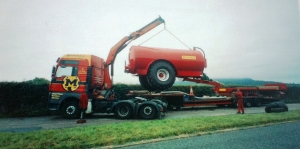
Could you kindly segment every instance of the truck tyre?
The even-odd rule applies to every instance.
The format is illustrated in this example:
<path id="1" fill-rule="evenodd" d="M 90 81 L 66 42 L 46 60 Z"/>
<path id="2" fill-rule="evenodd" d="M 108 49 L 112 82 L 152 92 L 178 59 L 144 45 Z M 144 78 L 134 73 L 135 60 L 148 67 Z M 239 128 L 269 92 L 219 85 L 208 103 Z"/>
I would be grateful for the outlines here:
<path id="1" fill-rule="evenodd" d="M 274 102 L 269 104 L 265 107 L 265 111 L 266 113 L 277 112 L 284 112 L 288 111 L 288 107 L 282 102 Z"/>
<path id="2" fill-rule="evenodd" d="M 148 81 L 151 86 L 157 90 L 165 90 L 169 88 L 174 84 L 175 80 L 175 72 L 172 65 L 168 63 L 163 61 L 159 61 L 159 62 L 154 63 L 149 69 L 147 76 L 149 80 Z"/>
<path id="3" fill-rule="evenodd" d="M 147 76 L 139 76 L 139 81 L 142 87 L 149 91 L 155 91 L 155 88 L 153 87 L 149 84 Z"/>
<path id="4" fill-rule="evenodd" d="M 253 104 L 252 99 L 245 99 L 244 102 L 245 107 L 251 107 Z"/>
<path id="5" fill-rule="evenodd" d="M 127 119 L 132 117 L 133 115 L 133 110 L 131 106 L 129 104 L 125 103 L 121 103 L 119 104 L 118 104 L 114 110 L 114 113 L 118 118 L 123 119 Z"/>
<path id="6" fill-rule="evenodd" d="M 216 106 L 220 108 L 224 108 L 226 106 L 223 104 L 217 104 Z"/>
<path id="7" fill-rule="evenodd" d="M 259 107 L 261 107 L 262 104 L 260 99 L 255 99 L 254 102 L 254 106 Z"/>
<path id="8" fill-rule="evenodd" d="M 79 104 L 77 102 L 73 101 L 68 101 L 70 102 L 66 102 L 63 106 L 61 110 L 62 115 L 64 118 L 71 119 L 79 118 L 80 114 Z"/>
<path id="9" fill-rule="evenodd" d="M 157 113 L 157 110 L 153 105 L 147 104 L 143 105 L 139 108 L 139 114 L 141 118 L 146 119 L 154 119 Z"/>
<path id="10" fill-rule="evenodd" d="M 233 108 L 237 108 L 238 106 L 238 104 L 237 99 L 233 99 L 232 102 L 232 106 Z"/>
<path id="11" fill-rule="evenodd" d="M 283 113 L 284 112 L 288 111 L 288 108 L 286 104 L 282 102 L 277 102 L 277 104 L 283 109 Z"/>

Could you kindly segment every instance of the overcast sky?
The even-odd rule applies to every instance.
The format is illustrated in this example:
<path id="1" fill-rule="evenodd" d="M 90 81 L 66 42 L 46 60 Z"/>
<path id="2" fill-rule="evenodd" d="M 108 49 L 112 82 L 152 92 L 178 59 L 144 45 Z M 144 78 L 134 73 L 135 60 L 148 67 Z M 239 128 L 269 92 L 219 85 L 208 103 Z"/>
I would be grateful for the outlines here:
<path id="1" fill-rule="evenodd" d="M 251 78 L 256 80 L 275 81 L 287 83 L 300 83 L 300 58 L 299 54 L 300 42 L 299 0 L 175 0 L 91 0 L 87 1 L 83 0 L 0 0 L 0 43 L 1 67 L 0 81 L 19 81 L 30 80 L 36 77 L 50 79 L 52 66 L 56 64 L 56 59 L 65 54 L 93 54 L 106 59 L 110 48 L 122 38 L 148 24 L 160 15 L 166 22 L 166 28 L 186 45 L 184 45 L 167 32 L 164 31 L 143 44 L 147 39 L 164 28 L 163 24 L 133 42 L 118 55 L 115 64 L 114 83 L 138 83 L 138 77 L 124 73 L 124 61 L 127 60 L 129 50 L 132 45 L 138 45 L 154 47 L 184 49 L 195 47 L 201 47 L 205 52 L 208 67 L 203 71 L 211 78 Z"/>

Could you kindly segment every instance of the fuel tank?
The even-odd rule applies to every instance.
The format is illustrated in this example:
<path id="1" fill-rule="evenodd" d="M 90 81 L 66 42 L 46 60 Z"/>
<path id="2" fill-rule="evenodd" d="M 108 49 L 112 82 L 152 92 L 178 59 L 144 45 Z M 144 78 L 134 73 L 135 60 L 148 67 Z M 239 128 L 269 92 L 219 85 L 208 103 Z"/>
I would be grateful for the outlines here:
<path id="1" fill-rule="evenodd" d="M 164 61 L 170 63 L 173 67 L 175 71 L 177 77 L 198 77 L 203 74 L 203 70 L 207 67 L 206 62 L 203 51 L 197 50 L 170 49 L 164 48 L 159 48 L 140 46 L 133 46 L 130 48 L 129 57 L 128 55 L 129 64 L 125 68 L 125 72 L 137 75 L 147 75 L 150 66 L 158 61 Z"/>

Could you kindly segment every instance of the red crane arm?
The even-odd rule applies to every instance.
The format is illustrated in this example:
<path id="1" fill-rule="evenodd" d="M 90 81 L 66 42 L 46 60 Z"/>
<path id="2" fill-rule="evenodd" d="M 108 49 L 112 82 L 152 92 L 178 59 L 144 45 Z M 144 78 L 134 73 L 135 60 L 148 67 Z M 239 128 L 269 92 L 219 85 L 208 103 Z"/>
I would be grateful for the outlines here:
<path id="1" fill-rule="evenodd" d="M 130 42 L 138 38 L 154 28 L 163 23 L 165 23 L 164 19 L 163 19 L 160 17 L 159 17 L 147 25 L 140 29 L 132 33 L 128 36 L 126 36 L 123 38 L 111 48 L 106 61 L 105 65 L 107 66 L 112 65 L 118 53 L 122 51 Z"/>

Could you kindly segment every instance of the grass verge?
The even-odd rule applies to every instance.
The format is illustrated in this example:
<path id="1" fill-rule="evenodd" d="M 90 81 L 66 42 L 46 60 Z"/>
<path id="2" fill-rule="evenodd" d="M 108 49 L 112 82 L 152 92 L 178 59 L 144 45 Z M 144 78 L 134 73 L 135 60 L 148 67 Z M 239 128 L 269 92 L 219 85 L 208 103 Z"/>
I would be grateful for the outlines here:
<path id="1" fill-rule="evenodd" d="M 258 114 L 232 115 L 226 116 L 220 116 L 193 118 L 173 119 L 155 120 L 135 122 L 127 122 L 116 124 L 110 124 L 95 126 L 80 127 L 63 129 L 43 130 L 23 133 L 0 133 L 0 148 L 88 148 L 122 144 L 130 142 L 161 138 L 180 135 L 213 131 L 232 128 L 251 126 L 274 123 L 288 121 L 300 120 L 300 110 L 296 110 L 282 113 Z"/>

